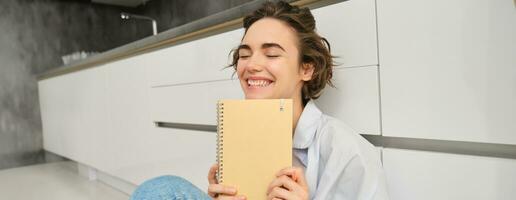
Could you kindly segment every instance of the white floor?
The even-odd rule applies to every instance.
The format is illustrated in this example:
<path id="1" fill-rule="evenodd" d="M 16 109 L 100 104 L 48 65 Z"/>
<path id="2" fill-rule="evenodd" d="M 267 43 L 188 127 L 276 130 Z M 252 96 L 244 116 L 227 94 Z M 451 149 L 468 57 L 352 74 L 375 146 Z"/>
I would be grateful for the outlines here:
<path id="1" fill-rule="evenodd" d="M 103 183 L 96 181 L 90 181 L 83 177 L 78 175 L 77 171 L 76 164 L 69 162 L 57 162 L 46 164 L 29 166 L 4 170 L 0 170 L 0 199 L 5 200 L 78 200 L 127 200 L 130 196 Z"/>

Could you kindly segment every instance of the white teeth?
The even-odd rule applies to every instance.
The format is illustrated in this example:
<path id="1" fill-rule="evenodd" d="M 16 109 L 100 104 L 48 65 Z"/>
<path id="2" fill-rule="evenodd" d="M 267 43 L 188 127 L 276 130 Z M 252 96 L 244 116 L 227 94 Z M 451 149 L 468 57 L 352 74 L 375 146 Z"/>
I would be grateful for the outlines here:
<path id="1" fill-rule="evenodd" d="M 268 86 L 270 83 L 270 81 L 266 80 L 252 80 L 248 79 L 247 83 L 251 86 L 255 86 L 262 87 Z"/>

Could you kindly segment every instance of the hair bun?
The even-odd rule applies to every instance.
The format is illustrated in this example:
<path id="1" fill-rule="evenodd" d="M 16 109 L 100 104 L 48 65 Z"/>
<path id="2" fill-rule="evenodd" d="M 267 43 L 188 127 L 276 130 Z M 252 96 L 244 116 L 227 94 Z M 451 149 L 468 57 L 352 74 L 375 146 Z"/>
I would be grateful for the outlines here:
<path id="1" fill-rule="evenodd" d="M 316 23 L 314 18 L 312 14 L 309 9 L 309 8 L 304 7 L 306 8 L 301 8 L 299 13 L 303 16 L 307 16 L 306 17 L 302 17 L 303 21 L 302 22 L 306 29 L 307 29 L 310 31 L 315 31 L 316 27 Z"/>

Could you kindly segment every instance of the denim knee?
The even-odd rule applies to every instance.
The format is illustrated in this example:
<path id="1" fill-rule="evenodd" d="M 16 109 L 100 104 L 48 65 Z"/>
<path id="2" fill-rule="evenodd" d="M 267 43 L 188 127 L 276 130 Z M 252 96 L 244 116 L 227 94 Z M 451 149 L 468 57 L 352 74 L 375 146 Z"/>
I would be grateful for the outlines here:
<path id="1" fill-rule="evenodd" d="M 206 200 L 210 199 L 208 195 L 191 183 L 182 177 L 167 175 L 154 178 L 146 181 L 139 186 L 134 192 L 131 197 L 131 200 L 184 200 L 188 199 L 197 200 Z"/>

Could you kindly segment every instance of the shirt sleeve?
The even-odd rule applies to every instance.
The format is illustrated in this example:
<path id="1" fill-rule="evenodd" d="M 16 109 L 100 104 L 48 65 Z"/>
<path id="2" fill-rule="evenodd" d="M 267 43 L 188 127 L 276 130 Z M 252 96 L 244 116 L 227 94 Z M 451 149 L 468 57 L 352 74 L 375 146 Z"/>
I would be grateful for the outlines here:
<path id="1" fill-rule="evenodd" d="M 320 167 L 320 175 L 314 199 L 319 200 L 379 200 L 388 199 L 383 171 L 379 158 L 371 152 L 365 156 L 357 151 L 358 147 L 350 147 L 342 148 L 341 143 L 335 144 L 336 138 L 333 138 L 330 146 L 326 153 L 320 152 L 327 155 L 321 157 L 324 161 L 325 165 Z"/>

